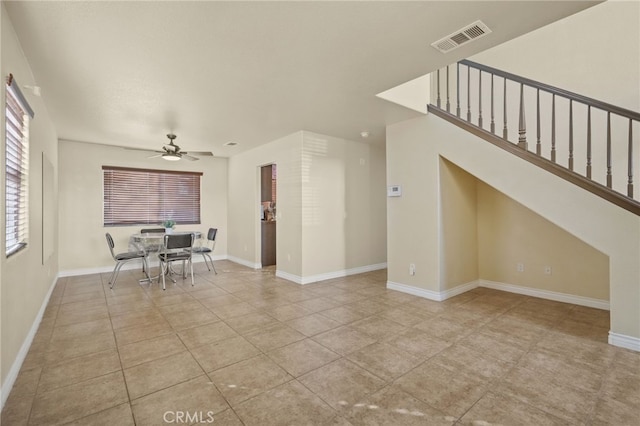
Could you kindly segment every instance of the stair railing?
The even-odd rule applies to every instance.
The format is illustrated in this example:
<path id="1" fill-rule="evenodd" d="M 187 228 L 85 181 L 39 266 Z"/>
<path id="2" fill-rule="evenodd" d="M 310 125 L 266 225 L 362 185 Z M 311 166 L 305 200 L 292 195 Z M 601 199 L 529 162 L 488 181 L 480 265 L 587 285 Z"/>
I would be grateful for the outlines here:
<path id="1" fill-rule="evenodd" d="M 505 149 L 640 216 L 640 202 L 634 196 L 634 169 L 640 160 L 639 139 L 640 113 L 600 101 L 468 60 L 463 60 L 452 66 L 445 67 L 446 79 L 441 79 L 441 70 L 436 70 L 435 87 L 435 103 L 428 106 L 429 111 Z M 526 125 L 532 121 L 535 125 L 535 144 L 530 144 Z M 576 170 L 576 160 L 578 152 L 584 159 L 584 173 Z M 451 70 L 455 66 L 455 85 L 451 84 Z M 623 174 L 613 176 L 617 169 L 625 169 Z M 517 115 L 517 123 L 509 119 L 511 115 Z M 455 111 L 451 102 L 455 96 Z"/>

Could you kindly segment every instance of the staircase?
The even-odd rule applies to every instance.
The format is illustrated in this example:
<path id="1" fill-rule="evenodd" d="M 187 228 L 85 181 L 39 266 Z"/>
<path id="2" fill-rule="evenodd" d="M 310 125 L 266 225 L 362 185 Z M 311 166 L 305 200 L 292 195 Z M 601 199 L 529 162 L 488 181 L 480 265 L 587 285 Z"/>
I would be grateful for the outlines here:
<path id="1" fill-rule="evenodd" d="M 640 161 L 640 113 L 622 108 L 471 61 L 464 60 L 435 72 L 434 80 L 434 98 L 428 106 L 430 112 L 513 154 L 626 210 L 640 216 L 640 193 L 634 189 L 634 168 Z M 533 132 L 527 130 L 534 126 Z"/>

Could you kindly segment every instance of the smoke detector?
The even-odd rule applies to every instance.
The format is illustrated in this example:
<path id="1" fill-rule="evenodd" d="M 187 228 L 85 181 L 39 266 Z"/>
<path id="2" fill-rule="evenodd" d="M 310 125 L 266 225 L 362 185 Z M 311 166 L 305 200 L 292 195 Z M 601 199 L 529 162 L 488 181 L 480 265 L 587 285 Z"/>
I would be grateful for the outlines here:
<path id="1" fill-rule="evenodd" d="M 470 41 L 475 40 L 493 32 L 488 26 L 479 20 L 437 41 L 431 44 L 431 46 L 443 53 L 447 53 Z"/>

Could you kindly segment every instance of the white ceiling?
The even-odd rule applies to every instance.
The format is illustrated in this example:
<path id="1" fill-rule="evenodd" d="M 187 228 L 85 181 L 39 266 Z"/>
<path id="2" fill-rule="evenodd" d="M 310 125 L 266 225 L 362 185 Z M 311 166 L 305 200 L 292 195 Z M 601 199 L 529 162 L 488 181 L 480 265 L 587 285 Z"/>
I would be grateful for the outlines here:
<path id="1" fill-rule="evenodd" d="M 384 143 L 385 125 L 414 117 L 419 113 L 375 97 L 378 93 L 595 4 L 581 1 L 482 1 L 342 2 L 180 2 L 96 2 L 92 1 L 60 2 L 4 1 L 7 10 L 34 73 L 35 82 L 19 81 L 23 84 L 39 85 L 60 139 L 156 149 L 166 142 L 165 134 L 171 131 L 178 135 L 177 143 L 187 150 L 212 151 L 218 156 L 229 156 L 299 130 L 307 130 L 358 141 L 361 130 L 370 132 L 369 143 Z M 481 18 L 494 32 L 445 55 L 432 48 L 429 44 Z M 240 143 L 235 147 L 223 147 L 228 140 Z"/>

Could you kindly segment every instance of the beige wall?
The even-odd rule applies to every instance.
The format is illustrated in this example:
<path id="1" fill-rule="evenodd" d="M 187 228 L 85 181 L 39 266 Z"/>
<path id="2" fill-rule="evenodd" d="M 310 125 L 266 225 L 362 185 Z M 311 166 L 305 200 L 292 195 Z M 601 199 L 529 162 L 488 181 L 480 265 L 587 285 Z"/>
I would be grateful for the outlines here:
<path id="1" fill-rule="evenodd" d="M 29 238 L 27 248 L 7 259 L 4 255 L 0 256 L 0 331 L 0 349 L 2 388 L 5 393 L 9 390 L 8 386 L 14 380 L 20 366 L 16 363 L 22 346 L 29 337 L 34 323 L 58 272 L 58 257 L 56 252 L 43 261 L 43 224 L 57 224 L 57 192 L 58 184 L 55 180 L 55 175 L 58 169 L 57 136 L 42 98 L 35 97 L 26 90 L 25 95 L 36 115 L 30 124 L 29 187 Z M 35 84 L 34 78 L 16 36 L 3 4 L 1 8 L 1 46 L 0 66 L 3 79 L 11 72 L 21 86 Z M 42 160 L 43 152 L 54 168 L 54 183 L 47 182 L 45 187 L 55 193 L 44 195 L 53 203 L 49 211 L 43 212 L 43 203 Z M 4 165 L 4 135 L 5 129 L 4 114 L 1 114 L 1 128 L 3 147 L 0 151 L 0 162 Z M 53 239 L 53 246 L 57 245 L 57 229 L 45 230 L 47 237 Z M 5 217 L 3 212 L 0 239 L 5 242 Z M 2 178 L 0 184 L 4 191 L 5 181 L 4 168 L 2 168 Z M 0 201 L 0 211 L 5 212 L 4 197 Z M 0 102 L 5 103 L 5 90 L 2 89 Z M 1 398 L 3 402 L 7 396 L 4 392 Z M 42 94 L 46 98 L 46 90 Z"/>
<path id="2" fill-rule="evenodd" d="M 224 256 L 227 251 L 227 159 L 221 158 L 201 157 L 199 161 L 191 162 L 183 161 L 172 163 L 158 158 L 148 159 L 149 153 L 101 145 L 60 140 L 59 145 L 60 168 L 59 173 L 59 230 L 60 236 L 58 248 L 61 273 L 76 273 L 84 271 L 107 270 L 113 267 L 113 261 L 108 250 L 105 238 L 105 232 L 110 232 L 115 240 L 116 250 L 127 251 L 129 235 L 140 231 L 141 225 L 131 226 L 103 227 L 103 165 L 154 169 L 195 171 L 204 172 L 201 181 L 201 225 L 177 225 L 176 230 L 198 230 L 204 233 L 211 227 L 219 228 L 214 256 Z"/>
<path id="3" fill-rule="evenodd" d="M 640 72 L 640 1 L 607 1 L 587 9 L 474 56 L 469 59 L 491 66 L 636 111 L 640 109 L 640 81 L 638 77 Z"/>
<path id="4" fill-rule="evenodd" d="M 469 283 L 477 280 L 479 276 L 479 265 L 478 252 L 479 248 L 478 217 L 478 200 L 476 186 L 477 180 L 472 176 L 441 157 L 439 165 L 440 175 L 441 224 L 442 223 L 440 240 L 443 265 L 441 280 L 441 290 L 449 290 L 459 285 Z"/>
<path id="5" fill-rule="evenodd" d="M 386 217 L 385 162 L 383 150 L 365 143 L 345 140 L 303 131 L 302 165 L 302 224 L 303 276 L 308 277 L 352 269 L 386 262 Z"/>
<path id="6" fill-rule="evenodd" d="M 277 248 L 276 257 L 278 269 L 294 275 L 300 275 L 302 262 L 301 257 L 301 184 L 300 177 L 302 161 L 301 153 L 302 143 L 302 131 L 229 158 L 229 190 L 228 203 L 230 239 L 228 253 L 231 258 L 253 267 L 259 267 L 261 262 L 260 203 L 260 167 L 269 164 L 277 164 L 277 198 L 276 209 L 277 215 L 276 234 Z"/>
<path id="7" fill-rule="evenodd" d="M 640 224 L 640 218 L 566 182 L 434 116 L 429 116 L 389 126 L 387 130 L 387 170 L 389 183 L 403 184 L 403 196 L 397 199 L 390 199 L 388 205 L 389 281 L 439 292 L 442 254 L 439 239 L 438 157 L 442 156 L 511 198 L 608 256 L 610 260 L 609 269 L 611 316 L 611 330 L 622 335 L 640 337 Z M 408 276 L 407 265 L 413 260 L 417 267 L 416 277 Z"/>
<path id="8" fill-rule="evenodd" d="M 277 268 L 279 275 L 298 281 L 304 281 L 345 270 L 383 263 L 386 259 L 384 165 L 384 151 L 362 143 L 301 131 L 232 157 L 229 163 L 229 206 L 230 228 L 233 238 L 229 246 L 229 255 L 255 268 L 260 264 L 259 179 L 259 167 L 268 164 L 277 164 Z"/>
<path id="9" fill-rule="evenodd" d="M 440 169 L 441 231 L 440 235 L 441 265 L 441 276 L 440 291 L 451 290 L 457 286 L 481 280 L 583 297 L 605 302 L 609 300 L 609 260 L 607 256 L 525 207 L 448 161 L 440 158 Z M 517 263 L 524 263 L 524 272 L 517 272 Z M 545 266 L 551 266 L 551 275 L 545 273 Z"/>
<path id="10" fill-rule="evenodd" d="M 477 181 L 478 203 L 479 277 L 485 280 L 585 297 L 605 301 L 609 301 L 609 260 L 607 256 L 525 207 L 480 181 Z M 525 272 L 517 272 L 516 263 L 523 263 Z M 545 274 L 545 266 L 551 266 L 551 275 Z"/>
<path id="11" fill-rule="evenodd" d="M 401 197 L 389 197 L 387 203 L 387 247 L 388 281 L 421 288 L 431 291 L 440 291 L 441 251 L 439 232 L 439 203 L 438 172 L 439 158 L 431 142 L 417 131 L 408 133 L 401 124 L 387 127 L 386 143 L 387 175 L 387 185 L 400 185 L 402 192 Z M 415 275 L 409 275 L 409 264 L 416 265 Z"/>

